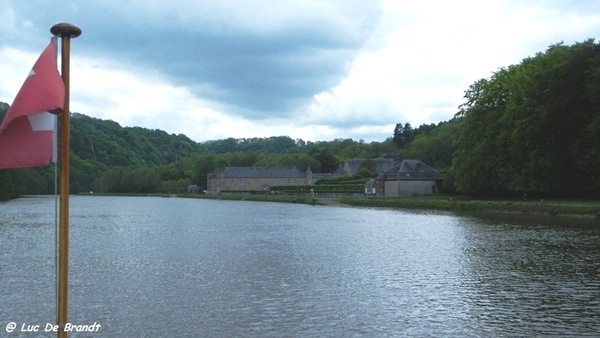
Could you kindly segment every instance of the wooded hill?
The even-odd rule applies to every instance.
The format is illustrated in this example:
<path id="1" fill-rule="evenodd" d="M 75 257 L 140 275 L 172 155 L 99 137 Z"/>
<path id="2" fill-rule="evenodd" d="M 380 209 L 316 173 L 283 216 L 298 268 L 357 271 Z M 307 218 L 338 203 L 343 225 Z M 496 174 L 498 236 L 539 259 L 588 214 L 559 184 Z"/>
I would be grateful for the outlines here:
<path id="1" fill-rule="evenodd" d="M 456 123 L 443 122 L 438 125 L 424 125 L 416 129 L 403 128 L 402 137 L 408 137 L 408 142 L 400 148 L 391 137 L 381 142 L 365 142 L 361 140 L 341 139 L 314 142 L 282 136 L 263 138 L 231 138 L 197 143 L 183 135 L 169 134 L 163 131 L 134 127 L 121 127 L 117 122 L 98 119 L 72 112 L 71 125 L 71 193 L 79 193 L 92 191 L 111 193 L 182 193 L 189 184 L 198 184 L 202 190 L 206 187 L 206 175 L 219 166 L 295 166 L 304 171 L 309 165 L 313 172 L 333 172 L 348 159 L 358 158 L 397 157 L 414 156 L 436 164 L 443 170 L 449 166 L 453 149 L 447 147 L 453 143 L 448 137 L 453 137 Z M 25 194 L 48 194 L 54 191 L 54 166 L 41 168 L 0 170 L 0 194 L 4 199 Z M 417 149 L 424 149 L 443 160 L 417 153 Z M 8 104 L 0 104 L 0 119 L 7 112 Z M 364 168 L 375 174 L 367 161 Z M 422 146 L 410 148 L 411 141 Z M 434 150 L 436 144 L 447 150 Z M 423 142 L 422 137 L 426 137 L 433 142 Z"/>
<path id="2" fill-rule="evenodd" d="M 473 195 L 502 196 L 518 196 L 522 195 L 600 197 L 600 47 L 592 40 L 570 46 L 557 44 L 515 65 L 499 69 L 488 79 L 477 80 L 465 91 L 465 102 L 452 120 L 412 128 L 409 123 L 398 123 L 385 141 L 367 143 L 361 140 L 343 139 L 313 142 L 281 136 L 265 138 L 227 139 L 197 143 L 185 136 L 137 127 L 122 127 L 116 122 L 97 119 L 76 113 L 71 114 L 71 192 L 76 193 L 90 191 L 120 193 L 182 193 L 189 184 L 196 184 L 203 190 L 206 186 L 206 174 L 220 166 L 275 166 L 294 165 L 304 171 L 309 165 L 313 172 L 332 172 L 347 159 L 389 157 L 398 161 L 408 158 L 419 159 L 436 169 L 445 172 L 444 190 Z M 25 194 L 41 194 L 54 192 L 52 165 L 46 168 L 0 170 L 0 198 L 8 198 Z M 9 105 L 0 103 L 0 117 L 4 116 Z"/>
<path id="3" fill-rule="evenodd" d="M 490 79 L 481 79 L 470 86 L 465 94 L 465 101 L 457 115 L 464 119 L 456 146 L 457 150 L 453 158 L 452 173 L 453 185 L 460 193 L 493 195 L 522 192 L 560 196 L 600 196 L 600 46 L 592 40 L 566 47 L 560 43 L 549 47 L 547 51 L 525 59 L 520 64 L 498 69 Z"/>

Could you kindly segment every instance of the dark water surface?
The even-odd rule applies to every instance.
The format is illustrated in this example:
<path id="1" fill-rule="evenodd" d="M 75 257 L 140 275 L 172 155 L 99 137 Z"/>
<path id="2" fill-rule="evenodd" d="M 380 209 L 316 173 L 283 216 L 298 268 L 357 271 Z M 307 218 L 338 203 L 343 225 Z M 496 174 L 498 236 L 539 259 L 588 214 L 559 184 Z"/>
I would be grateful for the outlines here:
<path id="1" fill-rule="evenodd" d="M 71 196 L 69 323 L 102 325 L 100 331 L 70 336 L 115 337 L 165 337 L 169 336 L 242 337 L 458 336 L 462 337 L 501 336 L 570 336 L 597 335 L 600 331 L 600 225 L 596 222 L 575 219 L 568 223 L 552 218 L 524 219 L 504 217 L 475 217 L 445 213 L 313 206 L 255 202 L 202 200 L 177 198 Z M 0 203 L 0 336 L 19 336 L 22 323 L 44 325 L 55 322 L 54 198 L 34 197 Z M 4 328 L 11 322 L 19 324 L 16 332 L 8 334 Z M 39 333 L 25 336 L 56 335 Z"/>

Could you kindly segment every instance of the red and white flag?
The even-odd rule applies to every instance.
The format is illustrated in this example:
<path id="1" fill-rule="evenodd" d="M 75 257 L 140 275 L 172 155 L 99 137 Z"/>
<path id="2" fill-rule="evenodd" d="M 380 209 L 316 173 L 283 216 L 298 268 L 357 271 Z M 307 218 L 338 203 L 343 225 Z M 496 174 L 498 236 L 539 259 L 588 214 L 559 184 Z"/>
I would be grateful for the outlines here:
<path id="1" fill-rule="evenodd" d="M 41 54 L 10 107 L 0 127 L 0 169 L 39 166 L 43 166 L 49 164 L 53 156 L 53 138 L 56 127 L 56 114 L 62 112 L 65 96 L 65 86 L 57 68 L 57 54 L 56 39 L 52 38 L 51 42 Z"/>

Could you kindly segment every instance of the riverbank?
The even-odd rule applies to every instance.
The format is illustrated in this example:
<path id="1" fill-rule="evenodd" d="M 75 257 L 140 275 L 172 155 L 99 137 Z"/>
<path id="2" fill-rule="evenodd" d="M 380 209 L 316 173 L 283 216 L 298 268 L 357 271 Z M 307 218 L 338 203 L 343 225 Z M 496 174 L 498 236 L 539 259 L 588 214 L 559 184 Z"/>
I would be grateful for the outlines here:
<path id="1" fill-rule="evenodd" d="M 531 200 L 527 201 L 515 200 L 484 200 L 474 199 L 462 196 L 446 195 L 432 195 L 398 198 L 330 197 L 319 197 L 283 195 L 249 195 L 234 194 L 196 195 L 182 194 L 174 195 L 159 194 L 155 195 L 135 194 L 97 194 L 102 195 L 154 196 L 226 200 L 238 200 L 303 204 L 314 205 L 341 206 L 351 206 L 381 208 L 435 210 L 465 212 L 482 212 L 525 213 L 536 215 L 580 217 L 594 219 L 600 219 L 600 201 L 590 200 Z"/>
<path id="2" fill-rule="evenodd" d="M 228 200 L 256 201 L 265 202 L 295 203 L 302 204 L 314 205 L 319 204 L 318 199 L 307 196 L 278 195 L 259 195 L 221 194 L 216 194 L 212 195 L 208 194 L 209 195 L 176 195 L 173 197 L 194 198 L 205 199 Z"/>
<path id="3" fill-rule="evenodd" d="M 457 196 L 436 195 L 434 196 L 423 196 L 400 198 L 389 198 L 385 199 L 375 198 L 341 198 L 337 201 L 341 203 L 353 206 L 390 208 L 411 209 L 422 209 L 452 211 L 488 211 L 521 213 L 540 214 L 552 216 L 563 216 L 580 217 L 600 219 L 600 201 L 556 200 L 520 201 L 510 200 L 480 200 Z"/>
<path id="4" fill-rule="evenodd" d="M 440 195 L 434 195 L 399 198 L 366 198 L 344 197 L 339 198 L 296 196 L 268 195 L 178 195 L 182 197 L 189 197 L 211 199 L 261 201 L 291 203 L 299 203 L 313 205 L 370 207 L 404 209 L 440 210 L 444 211 L 471 212 L 496 212 L 525 213 L 537 215 L 581 217 L 600 220 L 600 201 L 558 200 L 521 201 L 509 200 L 478 200 L 460 196 Z"/>

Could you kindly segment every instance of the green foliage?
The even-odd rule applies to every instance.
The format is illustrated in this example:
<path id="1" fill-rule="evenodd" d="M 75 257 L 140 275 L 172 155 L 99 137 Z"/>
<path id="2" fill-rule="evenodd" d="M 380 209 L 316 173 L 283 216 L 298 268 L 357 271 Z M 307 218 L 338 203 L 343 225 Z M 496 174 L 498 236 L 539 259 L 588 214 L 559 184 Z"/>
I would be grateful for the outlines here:
<path id="1" fill-rule="evenodd" d="M 55 180 L 54 165 L 52 165 L 48 168 L 37 167 L 33 168 L 14 169 L 21 172 L 19 184 L 22 185 L 23 193 L 34 195 L 46 194 L 54 192 L 54 182 Z"/>
<path id="2" fill-rule="evenodd" d="M 499 194 L 525 192 L 566 196 L 571 195 L 597 195 L 600 188 L 598 179 L 600 150 L 598 117 L 600 113 L 598 102 L 600 83 L 600 47 L 591 40 L 568 47 L 557 46 L 515 65 L 499 69 L 489 80 L 483 79 L 476 82 L 465 92 L 466 101 L 458 115 L 464 119 L 457 142 L 457 148 L 451 172 L 457 192 L 473 194 Z"/>
<path id="3" fill-rule="evenodd" d="M 437 125 L 432 127 L 426 132 L 422 132 L 417 134 L 412 143 L 405 153 L 406 158 L 418 159 L 439 171 L 444 171 L 451 167 L 453 155 L 456 150 L 455 143 L 461 127 L 462 118 L 456 118 L 446 122 L 442 122 Z"/>
<path id="4" fill-rule="evenodd" d="M 374 175 L 372 173 L 377 171 L 375 170 L 372 171 L 366 168 L 360 168 L 355 175 L 358 177 L 364 178 L 368 178 Z"/>
<path id="5" fill-rule="evenodd" d="M 73 112 L 71 119 L 71 151 L 76 154 L 83 160 L 94 161 L 107 167 L 124 166 L 134 167 L 162 165 L 175 162 L 182 158 L 195 153 L 205 152 L 201 145 L 191 140 L 184 135 L 169 134 L 160 130 L 153 130 L 137 127 L 122 127 L 116 122 L 97 119 Z"/>
<path id="6" fill-rule="evenodd" d="M 287 136 L 277 136 L 279 137 L 259 138 L 244 138 L 238 139 L 230 138 L 222 140 L 207 141 L 202 143 L 207 152 L 218 154 L 233 153 L 239 152 L 244 153 L 274 154 L 287 153 L 295 150 L 301 145 L 306 146 L 306 143 L 302 140 L 295 141 Z"/>
<path id="7" fill-rule="evenodd" d="M 247 166 L 268 167 L 274 167 L 278 166 L 282 167 L 287 166 L 296 166 L 299 170 L 304 171 L 309 167 L 311 168 L 311 171 L 316 172 L 315 170 L 321 167 L 320 162 L 306 153 L 290 153 L 286 154 L 274 154 L 270 156 L 264 156 L 253 164 Z"/>
<path id="8" fill-rule="evenodd" d="M 280 186 L 272 186 L 269 190 L 289 194 L 299 195 L 310 194 L 313 192 L 316 194 L 342 194 L 346 195 L 355 194 L 360 194 L 364 193 L 365 184 L 371 176 L 364 176 L 371 173 L 366 169 L 361 169 L 357 175 L 345 177 L 335 177 L 323 179 L 318 181 L 313 185 Z M 360 174 L 361 170 L 363 175 Z"/>
<path id="9" fill-rule="evenodd" d="M 196 143 L 185 136 L 137 127 L 124 129 L 117 122 L 96 119 L 74 112 L 71 122 L 71 193 L 89 192 L 156 194 L 184 193 L 189 184 L 197 184 L 202 192 L 206 188 L 207 174 L 219 167 L 234 166 L 295 166 L 304 172 L 309 167 L 313 173 L 333 173 L 346 159 L 363 158 L 357 177 L 321 180 L 312 188 L 324 192 L 343 191 L 361 193 L 367 179 L 377 175 L 372 158 L 391 157 L 398 161 L 408 158 L 421 160 L 444 174 L 443 189 L 465 194 L 518 195 L 522 193 L 562 196 L 597 196 L 600 188 L 600 47 L 592 39 L 572 46 L 554 45 L 545 52 L 526 59 L 519 64 L 501 68 L 489 78 L 476 81 L 465 91 L 465 101 L 456 117 L 450 121 L 411 127 L 410 123 L 398 123 L 391 136 L 382 142 L 367 143 L 362 140 L 340 139 L 313 142 L 281 136 L 265 138 L 234 138 Z M 53 193 L 54 166 L 13 170 L 0 170 L 0 200 L 25 194 Z M 8 105 L 0 102 L 0 119 L 7 112 Z"/>
<path id="10" fill-rule="evenodd" d="M 0 200 L 5 200 L 18 197 L 22 195 L 24 191 L 23 184 L 24 169 L 10 169 L 8 170 L 0 170 Z"/>
<path id="11" fill-rule="evenodd" d="M 317 199 L 311 197 L 306 195 L 304 196 L 275 195 L 255 194 L 249 194 L 246 193 L 242 194 L 232 194 L 210 195 L 202 195 L 188 196 L 191 197 L 205 199 L 233 200 L 243 200 L 265 202 L 294 203 L 314 205 L 318 203 Z"/>
<path id="12" fill-rule="evenodd" d="M 351 184 L 331 184 L 309 185 L 285 186 L 272 186 L 270 189 L 271 192 L 275 192 L 287 194 L 300 195 L 307 195 L 312 194 L 313 191 L 316 194 L 342 194 L 346 195 L 351 194 L 360 194 L 364 193 L 364 183 L 360 184 L 353 183 Z"/>
<path id="13" fill-rule="evenodd" d="M 303 171 L 309 168 L 314 172 L 334 172 L 347 157 L 377 158 L 392 150 L 393 146 L 390 138 L 383 142 L 366 143 L 362 140 L 357 142 L 350 139 L 336 139 L 330 142 L 323 141 L 315 142 L 279 137 L 243 139 L 230 139 L 197 143 L 182 135 L 170 135 L 163 131 L 134 127 L 122 127 L 116 122 L 97 119 L 73 112 L 71 120 L 71 144 L 70 189 L 72 193 L 88 192 L 105 193 L 165 194 L 185 192 L 188 184 L 197 184 L 202 192 L 206 187 L 207 174 L 219 167 L 234 166 L 295 166 Z M 25 194 L 48 194 L 54 191 L 54 166 L 8 171 L 0 170 L 0 196 L 10 198 Z M 8 104 L 0 103 L 0 118 L 8 110 Z"/>
<path id="14" fill-rule="evenodd" d="M 332 151 L 328 149 L 323 147 L 314 148 L 309 151 L 310 157 L 314 159 L 319 165 L 315 168 L 310 168 L 315 172 L 328 173 L 332 173 L 336 171 L 341 163 L 341 161 L 334 155 Z"/>
<path id="15" fill-rule="evenodd" d="M 398 148 L 403 148 L 407 146 L 413 140 L 414 136 L 414 132 L 409 122 L 407 122 L 404 126 L 400 123 L 396 124 L 393 135 L 393 140 L 395 144 Z"/>
<path id="16" fill-rule="evenodd" d="M 600 204 L 596 202 L 588 203 L 576 203 L 557 201 L 535 202 L 530 202 L 503 200 L 484 200 L 467 198 L 463 196 L 433 195 L 425 196 L 387 199 L 373 198 L 366 199 L 346 198 L 340 198 L 338 202 L 355 206 L 412 209 L 445 210 L 450 211 L 484 211 L 482 210 L 502 212 L 521 213 L 531 212 L 534 213 L 544 213 L 550 215 L 559 215 L 563 214 L 580 215 L 584 215 L 595 218 L 600 218 Z"/>
<path id="17" fill-rule="evenodd" d="M 392 137 L 385 141 L 394 146 L 386 150 L 384 157 L 393 157 L 397 162 L 406 159 L 418 159 L 439 171 L 446 171 L 451 166 L 453 155 L 456 150 L 456 141 L 461 123 L 462 118 L 455 118 L 448 121 L 444 121 L 436 124 L 424 124 L 415 129 L 413 129 L 408 122 L 404 126 L 400 123 L 395 126 L 393 139 Z"/>
<path id="18" fill-rule="evenodd" d="M 367 182 L 369 178 L 364 178 L 356 175 L 354 176 L 332 177 L 319 180 L 314 184 L 318 185 L 334 185 L 357 184 L 363 184 Z"/>

